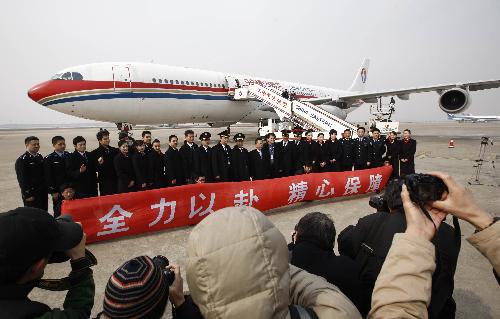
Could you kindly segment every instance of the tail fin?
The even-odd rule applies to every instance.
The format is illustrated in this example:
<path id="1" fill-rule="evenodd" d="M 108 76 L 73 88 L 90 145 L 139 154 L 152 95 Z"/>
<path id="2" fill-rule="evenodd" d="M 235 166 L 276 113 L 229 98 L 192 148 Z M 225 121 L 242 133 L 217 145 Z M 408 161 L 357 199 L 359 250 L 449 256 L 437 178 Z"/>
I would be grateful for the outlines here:
<path id="1" fill-rule="evenodd" d="M 355 78 L 349 90 L 350 91 L 362 92 L 365 91 L 368 71 L 370 61 L 369 58 L 365 58 L 360 68 L 357 73 Z"/>

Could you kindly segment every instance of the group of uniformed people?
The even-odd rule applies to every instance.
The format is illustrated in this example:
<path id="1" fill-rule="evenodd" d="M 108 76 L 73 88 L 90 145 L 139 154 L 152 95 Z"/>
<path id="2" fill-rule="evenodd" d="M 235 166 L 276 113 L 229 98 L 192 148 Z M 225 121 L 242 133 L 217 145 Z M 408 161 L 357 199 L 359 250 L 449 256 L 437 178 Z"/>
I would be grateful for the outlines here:
<path id="1" fill-rule="evenodd" d="M 345 130 L 339 140 L 335 129 L 330 130 L 328 139 L 321 133 L 313 141 L 313 131 L 297 127 L 292 130 L 282 130 L 282 140 L 277 143 L 275 133 L 268 133 L 264 139 L 256 138 L 254 150 L 248 151 L 243 145 L 246 135 L 239 133 L 234 135 L 235 146 L 231 148 L 228 144 L 230 135 L 227 130 L 219 133 L 220 141 L 210 148 L 211 133 L 207 132 L 200 134 L 200 146 L 194 142 L 194 131 L 185 130 L 183 146 L 178 147 L 178 137 L 170 134 L 167 149 L 163 154 L 158 139 L 152 140 L 151 131 L 142 131 L 142 140 L 133 141 L 125 134 L 119 134 L 118 148 L 110 146 L 109 131 L 101 129 L 96 135 L 99 145 L 94 151 L 86 152 L 86 139 L 79 135 L 73 139 L 74 153 L 67 152 L 64 136 L 55 136 L 52 140 L 54 151 L 44 158 L 38 152 L 40 147 L 38 137 L 30 136 L 25 139 L 26 152 L 17 159 L 15 166 L 18 181 L 21 189 L 24 205 L 48 210 L 47 193 L 52 196 L 55 216 L 60 215 L 60 207 L 63 199 L 82 198 L 196 183 L 243 181 L 266 179 L 318 172 L 359 170 L 389 164 L 394 167 L 393 176 L 405 175 L 414 172 L 414 157 L 417 142 L 411 138 L 409 129 L 404 131 L 402 140 L 398 140 L 395 131 L 386 139 L 381 139 L 379 129 L 373 129 L 371 138 L 367 137 L 364 127 L 357 128 L 357 138 L 351 138 L 351 130 Z M 291 132 L 295 138 L 290 139 Z"/>

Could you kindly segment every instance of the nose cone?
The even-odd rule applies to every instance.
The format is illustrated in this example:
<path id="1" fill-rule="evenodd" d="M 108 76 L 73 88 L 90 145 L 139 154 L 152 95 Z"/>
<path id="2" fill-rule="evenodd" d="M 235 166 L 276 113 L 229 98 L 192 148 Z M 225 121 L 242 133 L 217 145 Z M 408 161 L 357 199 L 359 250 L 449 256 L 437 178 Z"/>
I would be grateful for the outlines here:
<path id="1" fill-rule="evenodd" d="M 28 94 L 29 98 L 38 103 L 40 103 L 40 100 L 50 95 L 49 89 L 49 85 L 51 81 L 47 81 L 42 83 L 41 83 L 34 86 L 28 90 Z"/>

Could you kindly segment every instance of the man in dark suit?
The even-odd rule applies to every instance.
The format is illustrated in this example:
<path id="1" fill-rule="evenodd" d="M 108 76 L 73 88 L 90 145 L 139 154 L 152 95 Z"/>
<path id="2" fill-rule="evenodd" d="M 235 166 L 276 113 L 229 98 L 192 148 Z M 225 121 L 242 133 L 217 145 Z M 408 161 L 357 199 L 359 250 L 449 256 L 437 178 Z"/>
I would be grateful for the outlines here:
<path id="1" fill-rule="evenodd" d="M 64 137 L 60 136 L 54 136 L 52 139 L 52 144 L 55 151 L 48 155 L 44 158 L 44 170 L 48 193 L 52 195 L 54 217 L 57 217 L 61 215 L 62 196 L 60 192 L 60 187 L 67 181 L 65 163 L 69 153 L 65 150 L 66 146 Z"/>
<path id="2" fill-rule="evenodd" d="M 142 139 L 144 143 L 145 148 L 144 152 L 148 155 L 151 150 L 152 152 L 152 135 L 150 131 L 145 130 L 145 131 L 142 132 Z"/>
<path id="3" fill-rule="evenodd" d="M 337 172 L 341 171 L 342 150 L 340 141 L 337 138 L 337 132 L 335 129 L 331 129 L 329 133 L 330 137 L 328 141 L 325 144 L 326 150 L 326 154 L 328 161 L 327 166 L 329 171 L 333 172 Z"/>
<path id="4" fill-rule="evenodd" d="M 231 167 L 232 161 L 230 148 L 228 144 L 229 138 L 229 132 L 226 130 L 218 134 L 220 137 L 220 141 L 217 145 L 212 148 L 212 170 L 214 177 L 215 182 L 228 182 L 232 181 L 232 171 Z"/>
<path id="5" fill-rule="evenodd" d="M 298 173 L 301 174 L 302 170 L 303 172 L 303 167 L 306 161 L 305 152 L 306 152 L 305 147 L 305 141 L 302 140 L 302 135 L 304 130 L 300 127 L 295 127 L 293 130 L 294 138 L 295 136 L 294 143 L 294 151 L 293 155 L 294 167 L 294 175 Z"/>
<path id="6" fill-rule="evenodd" d="M 24 206 L 39 208 L 44 210 L 48 209 L 47 191 L 44 171 L 43 156 L 38 153 L 40 146 L 39 139 L 34 136 L 28 136 L 25 140 L 26 151 L 15 161 L 15 169 L 17 178 L 21 192 Z"/>
<path id="7" fill-rule="evenodd" d="M 304 162 L 309 162 L 313 165 L 313 169 L 316 166 L 317 154 L 316 155 L 317 149 L 316 143 L 313 139 L 313 131 L 312 129 L 308 129 L 305 134 L 305 141 L 303 142 Z"/>
<path id="8" fill-rule="evenodd" d="M 358 127 L 357 132 L 357 137 L 355 140 L 355 158 L 354 162 L 355 170 L 360 170 L 370 168 L 371 166 L 373 151 L 371 142 L 369 138 L 365 136 L 365 132 L 366 132 L 364 127 Z"/>
<path id="9" fill-rule="evenodd" d="M 270 164 L 264 153 L 262 149 L 263 147 L 263 142 L 261 138 L 257 138 L 255 141 L 255 149 L 251 151 L 249 155 L 250 159 L 250 176 L 252 180 L 260 180 L 270 178 L 271 172 L 270 168 Z"/>
<path id="10" fill-rule="evenodd" d="M 281 166 L 282 176 L 286 177 L 287 176 L 293 176 L 295 172 L 293 155 L 294 151 L 295 144 L 289 140 L 289 136 L 290 130 L 281 130 L 282 136 L 282 140 L 279 144 L 282 151 L 281 162 Z"/>
<path id="11" fill-rule="evenodd" d="M 204 132 L 200 134 L 201 146 L 195 150 L 194 159 L 194 166 L 195 182 L 198 183 L 202 181 L 209 182 L 213 182 L 212 163 L 212 150 L 209 145 L 210 143 L 211 134 L 208 132 Z"/>
<path id="12" fill-rule="evenodd" d="M 187 184 L 191 184 L 194 183 L 194 155 L 195 151 L 198 146 L 194 141 L 194 132 L 191 130 L 186 130 L 184 134 L 185 138 L 184 144 L 180 147 L 179 151 L 181 156 L 182 161 L 183 173 Z"/>
<path id="13" fill-rule="evenodd" d="M 380 130 L 378 128 L 374 128 L 372 131 L 372 141 L 371 139 L 373 152 L 372 155 L 372 162 L 371 167 L 379 167 L 383 166 L 384 162 L 384 157 L 386 152 L 386 148 L 385 139 L 381 138 Z"/>
<path id="14" fill-rule="evenodd" d="M 138 191 L 148 190 L 148 183 L 149 179 L 148 174 L 149 167 L 148 154 L 145 153 L 145 143 L 141 140 L 137 140 L 134 144 L 136 150 L 132 156 L 132 162 L 134 170 L 135 179 L 137 184 L 135 189 Z"/>
<path id="15" fill-rule="evenodd" d="M 242 133 L 237 133 L 233 138 L 236 143 L 232 151 L 232 159 L 233 161 L 231 166 L 233 170 L 232 174 L 233 178 L 233 181 L 239 182 L 240 181 L 246 181 L 250 180 L 249 163 L 249 154 L 247 149 L 243 147 L 243 144 L 246 136 Z"/>
<path id="16" fill-rule="evenodd" d="M 165 168 L 163 154 L 161 150 L 161 144 L 159 140 L 155 139 L 152 144 L 152 151 L 148 155 L 148 184 L 152 189 L 156 189 L 166 187 Z"/>
<path id="17" fill-rule="evenodd" d="M 266 142 L 263 147 L 263 151 L 270 165 L 271 174 L 271 178 L 276 178 L 282 176 L 282 149 L 280 143 L 275 143 L 276 135 L 273 133 L 268 133 L 266 136 Z"/>
<path id="18" fill-rule="evenodd" d="M 317 140 L 315 144 L 314 145 L 313 152 L 315 156 L 316 160 L 315 159 L 314 171 L 317 172 L 327 172 L 328 170 L 328 165 L 327 167 L 328 159 L 328 151 L 326 146 L 326 142 L 324 140 L 324 133 L 319 132 L 317 136 Z"/>
<path id="19" fill-rule="evenodd" d="M 182 160 L 179 150 L 177 149 L 178 139 L 176 135 L 169 135 L 169 146 L 166 152 L 164 157 L 165 161 L 165 173 L 167 181 L 167 186 L 176 186 L 184 184 L 184 178 Z"/>
<path id="20" fill-rule="evenodd" d="M 119 152 L 114 159 L 114 166 L 117 176 L 117 193 L 124 193 L 131 192 L 136 190 L 136 182 L 135 173 L 133 167 L 133 163 L 130 155 L 129 154 L 128 144 L 126 140 L 122 140 L 118 142 Z"/>
<path id="21" fill-rule="evenodd" d="M 94 165 L 95 165 L 97 173 L 97 178 L 99 186 L 99 192 L 101 196 L 106 195 L 111 195 L 117 193 L 117 174 L 116 174 L 113 162 L 115 157 L 119 152 L 117 148 L 110 146 L 110 142 L 109 131 L 101 129 L 96 135 L 99 145 L 99 147 L 90 152 L 91 156 L 95 161 Z"/>
<path id="22" fill-rule="evenodd" d="M 98 195 L 97 188 L 96 168 L 95 167 L 94 160 L 89 152 L 86 152 L 86 141 L 82 136 L 78 136 L 73 139 L 73 144 L 75 148 L 75 151 L 69 155 L 66 161 L 66 172 L 72 183 L 75 189 L 76 195 L 79 198 L 93 197 Z"/>
<path id="23" fill-rule="evenodd" d="M 355 143 L 351 138 L 351 131 L 348 129 L 346 129 L 343 134 L 343 136 L 341 140 L 340 139 L 342 156 L 341 161 L 341 170 L 344 171 L 352 171 L 353 166 L 355 159 L 356 154 L 355 153 Z"/>

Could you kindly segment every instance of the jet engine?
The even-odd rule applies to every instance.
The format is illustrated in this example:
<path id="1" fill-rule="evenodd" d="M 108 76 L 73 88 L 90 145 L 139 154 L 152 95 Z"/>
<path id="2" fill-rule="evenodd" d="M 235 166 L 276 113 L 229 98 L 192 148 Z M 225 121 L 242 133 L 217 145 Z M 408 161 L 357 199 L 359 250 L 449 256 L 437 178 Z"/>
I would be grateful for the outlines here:
<path id="1" fill-rule="evenodd" d="M 471 100 L 468 91 L 461 88 L 455 88 L 444 91 L 440 96 L 439 101 L 439 106 L 444 112 L 449 113 L 459 113 L 465 111 L 468 107 Z"/>

